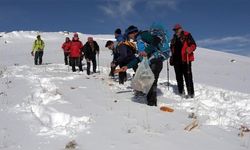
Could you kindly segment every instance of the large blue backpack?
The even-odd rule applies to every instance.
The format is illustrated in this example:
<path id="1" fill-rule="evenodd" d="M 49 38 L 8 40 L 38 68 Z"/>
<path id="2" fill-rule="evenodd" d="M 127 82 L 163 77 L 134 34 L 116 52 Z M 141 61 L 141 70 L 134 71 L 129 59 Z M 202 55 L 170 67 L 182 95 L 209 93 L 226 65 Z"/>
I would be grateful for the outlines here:
<path id="1" fill-rule="evenodd" d="M 160 54 L 163 58 L 163 60 L 165 60 L 169 58 L 170 47 L 169 44 L 170 42 L 167 30 L 166 29 L 162 24 L 157 23 L 153 23 L 150 27 L 149 31 L 154 38 L 158 39 L 158 43 L 156 43 L 154 44 L 157 44 L 157 49 Z M 155 41 L 157 42 L 157 40 Z"/>
<path id="2" fill-rule="evenodd" d="M 163 25 L 157 23 L 153 23 L 147 31 L 143 31 L 140 33 L 141 37 L 141 40 L 147 44 L 146 49 L 153 49 L 153 51 L 152 55 L 154 55 L 154 57 L 159 57 L 163 60 L 165 60 L 169 58 L 169 54 L 170 50 L 169 43 L 170 42 L 167 30 L 165 29 Z"/>

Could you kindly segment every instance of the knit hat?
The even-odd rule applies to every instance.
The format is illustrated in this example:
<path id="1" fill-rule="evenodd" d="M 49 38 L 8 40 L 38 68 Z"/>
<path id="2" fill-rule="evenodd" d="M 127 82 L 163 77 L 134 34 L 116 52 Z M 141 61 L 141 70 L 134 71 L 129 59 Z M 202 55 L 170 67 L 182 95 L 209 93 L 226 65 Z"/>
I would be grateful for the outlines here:
<path id="1" fill-rule="evenodd" d="M 118 27 L 115 31 L 116 34 L 121 34 L 121 29 L 119 28 Z"/>
<path id="2" fill-rule="evenodd" d="M 138 32 L 138 28 L 135 26 L 132 25 L 130 26 L 126 29 L 126 34 L 128 35 L 135 32 Z"/>
<path id="3" fill-rule="evenodd" d="M 78 34 L 76 33 L 74 33 L 74 37 L 78 37 Z"/>

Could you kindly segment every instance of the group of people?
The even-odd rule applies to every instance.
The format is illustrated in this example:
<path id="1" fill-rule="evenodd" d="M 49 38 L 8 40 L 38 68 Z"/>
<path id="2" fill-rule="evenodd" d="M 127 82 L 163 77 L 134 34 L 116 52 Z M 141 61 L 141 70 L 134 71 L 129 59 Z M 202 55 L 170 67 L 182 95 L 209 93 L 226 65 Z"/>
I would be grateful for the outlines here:
<path id="1" fill-rule="evenodd" d="M 62 48 L 64 51 L 64 59 L 65 65 L 69 65 L 72 66 L 72 71 L 75 72 L 76 70 L 75 66 L 77 66 L 79 67 L 79 71 L 83 71 L 82 65 L 82 61 L 85 57 L 87 64 L 87 74 L 90 75 L 91 61 L 93 65 L 93 73 L 96 73 L 97 63 L 96 59 L 96 55 L 99 55 L 99 46 L 96 41 L 93 40 L 93 37 L 88 37 L 87 42 L 83 45 L 81 41 L 80 41 L 77 33 L 75 33 L 71 41 L 69 37 L 66 37 L 64 44 L 63 42 Z"/>
<path id="2" fill-rule="evenodd" d="M 111 70 L 109 75 L 113 77 L 116 71 L 116 67 L 119 66 L 119 83 L 122 84 L 127 80 L 127 69 L 132 68 L 135 73 L 139 63 L 142 61 L 143 57 L 148 59 L 150 68 L 154 75 L 154 81 L 147 95 L 147 104 L 150 106 L 157 106 L 157 84 L 159 76 L 163 68 L 163 60 L 169 60 L 170 65 L 174 67 L 179 95 L 183 97 L 187 94 L 186 98 L 194 98 L 195 95 L 194 90 L 192 70 L 192 61 L 194 61 L 194 52 L 196 48 L 196 44 L 192 36 L 189 32 L 183 30 L 182 26 L 180 24 L 176 24 L 173 28 L 174 33 L 170 43 L 167 43 L 168 47 L 168 52 L 167 56 L 162 53 L 159 43 L 164 39 L 152 36 L 152 33 L 147 31 L 141 31 L 135 26 L 131 25 L 126 29 L 123 35 L 120 28 L 116 29 L 114 33 L 116 41 L 107 40 L 105 47 L 112 50 L 113 58 L 111 65 Z M 76 71 L 76 67 L 78 65 L 79 71 L 83 71 L 82 64 L 82 60 L 85 58 L 87 62 L 87 74 L 90 75 L 91 61 L 93 65 L 93 73 L 95 73 L 97 66 L 96 56 L 97 54 L 99 59 L 99 46 L 96 41 L 94 41 L 92 37 L 88 37 L 87 42 L 83 45 L 79 38 L 77 33 L 75 33 L 71 41 L 69 37 L 66 37 L 65 41 L 62 46 L 64 53 L 64 59 L 65 65 L 69 65 L 72 66 L 72 72 Z M 33 45 L 32 56 L 34 56 L 34 61 L 35 65 L 41 65 L 42 63 L 43 50 L 45 45 L 39 34 Z M 184 86 L 184 79 L 187 90 L 185 94 Z"/>
<path id="3" fill-rule="evenodd" d="M 184 83 L 183 79 L 184 77 L 187 89 L 187 98 L 194 98 L 194 90 L 192 72 L 192 67 L 191 62 L 194 61 L 194 52 L 196 48 L 196 44 L 192 36 L 189 32 L 183 30 L 182 26 L 180 24 L 176 24 L 173 28 L 174 33 L 173 37 L 170 42 L 169 52 L 169 56 L 164 56 L 158 47 L 158 43 L 160 42 L 161 38 L 153 38 L 150 34 L 152 33 L 145 31 L 141 31 L 135 26 L 131 25 L 126 29 L 124 34 L 121 34 L 121 29 L 116 29 L 114 34 L 115 34 L 116 41 L 107 41 L 105 46 L 113 52 L 113 60 L 111 63 L 111 69 L 110 76 L 113 76 L 116 66 L 120 65 L 119 78 L 119 83 L 123 84 L 126 79 L 126 69 L 133 68 L 135 73 L 139 62 L 140 63 L 143 57 L 148 58 L 150 67 L 154 75 L 154 80 L 153 84 L 151 88 L 147 94 L 147 104 L 150 106 L 157 106 L 157 84 L 160 73 L 163 67 L 163 62 L 166 58 L 170 61 L 170 65 L 173 66 L 175 71 L 178 89 L 179 96 L 185 96 L 184 87 Z M 134 41 L 136 44 L 135 46 Z"/>
<path id="4" fill-rule="evenodd" d="M 73 36 L 72 40 L 68 37 L 65 38 L 65 42 L 62 44 L 62 48 L 64 52 L 64 59 L 65 65 L 69 65 L 72 67 L 72 71 L 75 72 L 76 70 L 76 66 L 78 66 L 79 71 L 83 71 L 82 62 L 85 57 L 87 64 L 87 74 L 89 75 L 91 74 L 90 70 L 91 66 L 91 61 L 93 65 L 93 73 L 96 73 L 97 64 L 96 59 L 96 55 L 99 55 L 99 46 L 96 41 L 93 40 L 93 37 L 88 37 L 87 42 L 83 45 L 79 38 L 78 34 L 76 32 Z M 43 40 L 42 40 L 40 35 L 38 35 L 36 40 L 35 40 L 33 44 L 33 48 L 31 53 L 34 58 L 34 64 L 37 65 L 41 65 L 42 63 L 43 52 L 45 45 Z"/>

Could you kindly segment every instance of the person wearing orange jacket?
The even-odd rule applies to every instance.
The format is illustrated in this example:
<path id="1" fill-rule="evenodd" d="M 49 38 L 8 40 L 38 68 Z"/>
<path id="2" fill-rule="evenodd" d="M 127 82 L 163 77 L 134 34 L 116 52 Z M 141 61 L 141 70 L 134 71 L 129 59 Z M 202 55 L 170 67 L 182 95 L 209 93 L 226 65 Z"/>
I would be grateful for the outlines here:
<path id="1" fill-rule="evenodd" d="M 64 59 L 65 65 L 68 65 L 69 63 L 69 57 L 70 51 L 71 41 L 69 37 L 66 37 L 65 41 L 62 46 L 63 52 L 64 50 Z"/>
<path id="2" fill-rule="evenodd" d="M 70 55 L 69 53 L 70 59 L 70 63 L 72 67 L 72 71 L 75 72 L 76 70 L 75 66 L 78 65 L 79 69 L 79 71 L 83 71 L 81 59 L 82 53 L 83 45 L 81 41 L 80 41 L 77 33 L 75 33 L 71 42 L 70 47 Z"/>
<path id="3" fill-rule="evenodd" d="M 194 61 L 194 52 L 196 48 L 196 44 L 192 36 L 189 32 L 183 30 L 182 26 L 180 24 L 176 24 L 173 29 L 175 33 L 171 41 L 170 47 L 172 55 L 170 59 L 170 65 L 174 66 L 176 77 L 178 89 L 180 96 L 185 96 L 183 79 L 183 75 L 184 77 L 187 89 L 187 94 L 186 98 L 194 98 L 195 93 L 194 92 L 193 78 L 192 71 L 192 61 Z"/>

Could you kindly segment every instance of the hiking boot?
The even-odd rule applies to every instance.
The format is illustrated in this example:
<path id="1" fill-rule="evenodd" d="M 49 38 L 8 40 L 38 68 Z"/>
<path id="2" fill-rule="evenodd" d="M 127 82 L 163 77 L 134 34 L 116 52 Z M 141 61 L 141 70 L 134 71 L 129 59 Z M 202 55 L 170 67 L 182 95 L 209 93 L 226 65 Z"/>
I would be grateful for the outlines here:
<path id="1" fill-rule="evenodd" d="M 190 94 L 186 96 L 186 99 L 193 98 L 194 98 L 194 94 Z"/>

